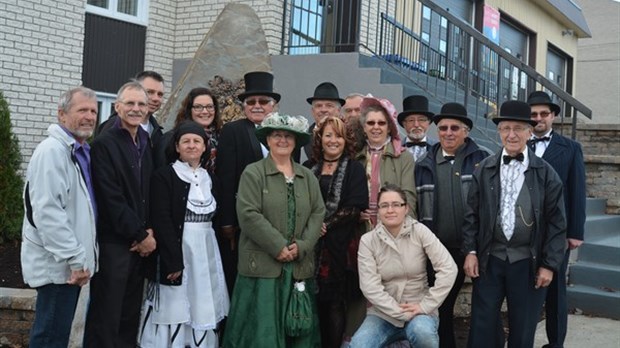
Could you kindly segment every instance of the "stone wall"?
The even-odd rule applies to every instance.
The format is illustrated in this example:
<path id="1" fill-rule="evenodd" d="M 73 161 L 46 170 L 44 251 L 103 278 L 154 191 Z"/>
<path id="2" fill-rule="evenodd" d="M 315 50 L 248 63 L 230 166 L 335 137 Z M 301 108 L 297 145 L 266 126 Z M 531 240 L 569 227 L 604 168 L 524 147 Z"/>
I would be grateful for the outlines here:
<path id="1" fill-rule="evenodd" d="M 606 212 L 609 214 L 620 214 L 620 124 L 578 124 L 576 132 L 576 140 L 581 143 L 584 155 L 584 160 L 586 167 L 586 193 L 588 197 L 603 198 L 607 199 L 607 207 Z M 562 130 L 565 135 L 571 135 L 571 130 L 570 125 L 564 125 L 555 128 Z"/>
<path id="2" fill-rule="evenodd" d="M 16 289 L 0 288 L 0 347 L 9 347 L 16 348 L 27 347 L 29 342 L 29 333 L 34 317 L 36 291 L 29 289 Z"/>

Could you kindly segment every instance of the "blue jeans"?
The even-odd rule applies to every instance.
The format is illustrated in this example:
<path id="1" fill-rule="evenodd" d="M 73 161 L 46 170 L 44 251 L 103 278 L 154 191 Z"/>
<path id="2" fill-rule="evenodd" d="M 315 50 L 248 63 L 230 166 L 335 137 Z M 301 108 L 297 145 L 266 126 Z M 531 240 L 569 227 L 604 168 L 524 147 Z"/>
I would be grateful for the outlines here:
<path id="1" fill-rule="evenodd" d="M 72 323 L 81 287 L 75 285 L 63 284 L 49 284 L 37 288 L 37 297 L 35 311 L 35 317 L 31 331 L 29 345 L 32 348 L 44 347 L 47 348 L 67 348 L 70 335 Z"/>
<path id="2" fill-rule="evenodd" d="M 439 321 L 438 317 L 429 315 L 417 315 L 402 328 L 397 327 L 377 316 L 373 315 L 367 315 L 364 321 L 352 338 L 350 348 L 374 348 L 383 347 L 393 342 L 399 341 L 404 339 L 408 340 L 412 347 L 419 348 L 435 348 L 439 347 L 438 325 Z"/>

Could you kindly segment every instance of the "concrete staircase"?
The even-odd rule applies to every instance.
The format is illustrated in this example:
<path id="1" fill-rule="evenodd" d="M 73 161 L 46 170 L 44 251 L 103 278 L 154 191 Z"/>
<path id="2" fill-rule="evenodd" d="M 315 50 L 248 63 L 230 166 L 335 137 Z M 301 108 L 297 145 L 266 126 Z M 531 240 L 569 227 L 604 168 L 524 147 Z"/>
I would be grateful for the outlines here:
<path id="1" fill-rule="evenodd" d="M 588 314 L 616 319 L 620 319 L 620 215 L 605 215 L 606 199 L 587 199 L 587 217 L 585 227 L 585 240 L 583 244 L 578 250 L 577 261 L 569 267 L 569 277 L 568 300 L 569 308 L 578 309 Z"/>

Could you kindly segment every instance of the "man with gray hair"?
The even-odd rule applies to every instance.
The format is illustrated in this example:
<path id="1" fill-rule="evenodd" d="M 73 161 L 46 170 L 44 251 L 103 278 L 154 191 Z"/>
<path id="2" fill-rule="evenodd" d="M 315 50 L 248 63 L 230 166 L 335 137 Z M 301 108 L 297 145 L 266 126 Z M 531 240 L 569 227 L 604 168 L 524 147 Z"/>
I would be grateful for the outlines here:
<path id="1" fill-rule="evenodd" d="M 148 134 L 140 125 L 148 110 L 148 100 L 146 92 L 139 82 L 132 81 L 125 84 L 119 90 L 115 108 L 119 116 L 111 127 L 95 139 L 92 145 L 92 166 L 94 186 L 98 201 L 98 213 L 97 230 L 100 249 L 100 270 L 91 282 L 91 298 L 86 322 L 85 347 L 135 347 L 137 338 L 144 279 L 142 275 L 143 258 L 148 256 L 155 250 L 156 244 L 149 222 L 149 188 L 152 169 L 151 142 Z"/>
<path id="2" fill-rule="evenodd" d="M 97 249 L 95 223 L 96 211 L 93 187 L 90 172 L 90 147 L 86 141 L 92 134 L 97 120 L 97 100 L 94 91 L 84 87 L 76 87 L 67 91 L 61 96 L 58 107 L 58 123 L 48 126 L 48 137 L 36 147 L 28 167 L 24 195 L 25 214 L 22 232 L 21 265 L 24 281 L 37 291 L 35 317 L 30 336 L 30 347 L 67 347 L 81 287 L 87 284 L 97 269 Z"/>

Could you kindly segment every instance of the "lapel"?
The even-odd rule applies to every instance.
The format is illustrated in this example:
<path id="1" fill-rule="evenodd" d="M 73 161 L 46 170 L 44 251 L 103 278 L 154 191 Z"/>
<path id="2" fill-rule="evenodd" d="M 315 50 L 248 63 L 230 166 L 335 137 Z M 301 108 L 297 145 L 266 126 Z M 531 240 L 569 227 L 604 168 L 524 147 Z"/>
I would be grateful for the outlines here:
<path id="1" fill-rule="evenodd" d="M 555 169 L 561 161 L 557 161 L 568 151 L 567 144 L 564 138 L 559 134 L 553 131 L 553 135 L 542 157 L 546 161 L 550 163 Z"/>
<path id="2" fill-rule="evenodd" d="M 256 128 L 254 124 L 250 121 L 246 119 L 245 126 L 246 130 L 251 147 L 252 152 L 255 159 L 258 160 L 263 158 L 263 155 L 261 145 L 256 136 Z"/>

